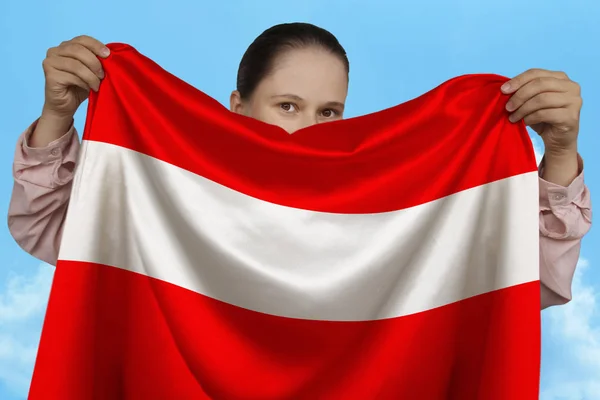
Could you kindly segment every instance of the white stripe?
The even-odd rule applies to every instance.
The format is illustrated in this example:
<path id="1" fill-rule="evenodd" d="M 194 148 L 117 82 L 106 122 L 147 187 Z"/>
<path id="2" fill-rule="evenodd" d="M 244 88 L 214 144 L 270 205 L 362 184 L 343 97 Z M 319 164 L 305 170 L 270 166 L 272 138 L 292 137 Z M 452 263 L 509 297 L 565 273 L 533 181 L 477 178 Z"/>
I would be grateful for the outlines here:
<path id="1" fill-rule="evenodd" d="M 82 150 L 82 158 L 77 171 L 59 259 L 95 262 L 138 272 L 241 307 L 274 315 L 321 320 L 370 320 L 400 316 L 426 310 L 490 291 L 539 279 L 537 173 L 524 174 L 471 189 L 431 202 L 400 211 L 372 214 L 338 214 L 309 211 L 277 205 L 245 195 L 172 165 L 136 152 L 108 144 L 85 141 Z"/>

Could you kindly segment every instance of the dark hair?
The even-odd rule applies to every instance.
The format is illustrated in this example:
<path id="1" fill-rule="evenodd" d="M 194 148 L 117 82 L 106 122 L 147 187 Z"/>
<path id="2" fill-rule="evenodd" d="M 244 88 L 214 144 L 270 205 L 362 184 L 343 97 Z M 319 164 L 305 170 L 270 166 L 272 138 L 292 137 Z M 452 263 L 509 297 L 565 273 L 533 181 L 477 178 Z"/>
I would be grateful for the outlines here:
<path id="1" fill-rule="evenodd" d="M 311 46 L 318 46 L 341 58 L 349 74 L 349 62 L 345 51 L 334 35 L 326 30 L 308 23 L 284 23 L 269 28 L 256 38 L 248 48 L 242 58 L 239 66 L 237 78 L 237 88 L 242 99 L 246 99 L 250 97 L 260 82 L 269 74 L 278 55 L 286 50 L 303 48 Z"/>

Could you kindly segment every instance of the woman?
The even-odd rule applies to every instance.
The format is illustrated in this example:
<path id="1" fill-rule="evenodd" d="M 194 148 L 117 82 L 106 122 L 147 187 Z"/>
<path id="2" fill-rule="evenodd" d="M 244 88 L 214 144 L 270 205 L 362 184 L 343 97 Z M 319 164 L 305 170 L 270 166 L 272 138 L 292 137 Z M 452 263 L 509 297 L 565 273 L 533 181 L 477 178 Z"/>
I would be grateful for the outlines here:
<path id="1" fill-rule="evenodd" d="M 46 79 L 45 102 L 41 116 L 19 138 L 14 161 L 15 182 L 8 218 L 11 233 L 20 246 L 34 256 L 51 264 L 56 262 L 79 146 L 78 137 L 73 127 L 73 116 L 90 91 L 97 91 L 104 75 L 99 59 L 109 56 L 109 50 L 94 38 L 81 36 L 50 49 L 43 64 Z M 541 135 L 545 143 L 546 153 L 540 173 L 540 261 L 542 288 L 542 308 L 567 302 L 571 299 L 570 287 L 579 254 L 581 238 L 591 227 L 590 195 L 583 182 L 583 164 L 577 153 L 578 123 L 581 99 L 578 85 L 568 79 L 565 73 L 531 69 L 510 81 L 501 89 L 512 96 L 507 104 L 511 122 L 523 120 Z M 348 86 L 349 63 L 343 48 L 331 33 L 310 24 L 295 23 L 274 26 L 263 33 L 253 42 L 244 55 L 239 66 L 236 90 L 230 95 L 230 110 L 283 128 L 290 133 L 307 126 L 342 118 Z"/>

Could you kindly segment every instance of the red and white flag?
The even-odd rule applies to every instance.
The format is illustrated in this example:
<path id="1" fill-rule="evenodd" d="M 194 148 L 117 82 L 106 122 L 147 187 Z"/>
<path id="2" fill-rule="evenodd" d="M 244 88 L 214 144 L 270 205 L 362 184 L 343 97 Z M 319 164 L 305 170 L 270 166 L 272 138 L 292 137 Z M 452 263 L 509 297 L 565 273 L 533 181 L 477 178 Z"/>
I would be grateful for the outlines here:
<path id="1" fill-rule="evenodd" d="M 111 44 L 112 55 L 104 61 L 106 77 L 98 94 L 92 92 L 61 248 L 30 393 L 31 399 L 461 399 L 537 399 L 540 357 L 540 318 L 537 171 L 533 149 L 524 124 L 511 124 L 504 109 L 507 98 L 498 89 L 506 79 L 495 75 L 470 75 L 454 78 L 414 100 L 365 116 L 313 126 L 290 135 L 278 127 L 232 113 L 210 97 L 172 75 L 128 45 Z"/>

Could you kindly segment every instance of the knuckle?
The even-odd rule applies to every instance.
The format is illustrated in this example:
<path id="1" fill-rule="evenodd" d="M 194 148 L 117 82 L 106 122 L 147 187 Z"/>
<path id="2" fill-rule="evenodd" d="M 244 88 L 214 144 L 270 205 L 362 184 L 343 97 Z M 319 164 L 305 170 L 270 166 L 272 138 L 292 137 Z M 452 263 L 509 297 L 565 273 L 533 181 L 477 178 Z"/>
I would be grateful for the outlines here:
<path id="1" fill-rule="evenodd" d="M 72 39 L 71 42 L 78 44 L 78 45 L 83 46 L 87 43 L 88 43 L 89 39 L 86 35 L 81 35 Z"/>
<path id="2" fill-rule="evenodd" d="M 83 65 L 80 65 L 80 68 L 78 73 L 82 79 L 93 82 L 99 78 L 90 69 Z"/>
<path id="3" fill-rule="evenodd" d="M 522 90 L 517 92 L 516 92 L 513 97 L 514 101 L 516 105 L 522 105 L 525 101 L 526 97 L 526 93 Z"/>
<path id="4" fill-rule="evenodd" d="M 54 55 L 57 49 L 56 47 L 53 47 L 49 48 L 46 52 L 46 58 L 50 57 Z"/>
<path id="5" fill-rule="evenodd" d="M 93 79 L 96 77 L 90 69 L 81 64 L 79 64 L 77 70 L 79 72 L 77 72 L 80 77 L 88 79 Z"/>
<path id="6" fill-rule="evenodd" d="M 583 101 L 581 97 L 577 96 L 572 98 L 569 104 L 574 110 L 580 110 L 583 104 Z"/>
<path id="7" fill-rule="evenodd" d="M 539 110 L 532 114 L 532 118 L 537 122 L 540 122 L 546 119 L 545 112 L 547 110 Z"/>
<path id="8" fill-rule="evenodd" d="M 77 65 L 77 63 L 74 59 L 66 57 L 62 57 L 61 60 L 61 64 L 62 62 L 64 66 L 70 69 L 76 69 Z"/>
<path id="9" fill-rule="evenodd" d="M 43 67 L 44 71 L 46 71 L 50 68 L 49 64 L 49 60 L 50 59 L 46 58 L 42 61 L 42 69 Z"/>
<path id="10" fill-rule="evenodd" d="M 523 103 L 522 96 L 519 94 L 514 94 L 510 101 L 512 103 L 512 107 L 516 109 L 517 109 L 523 105 Z"/>
<path id="11" fill-rule="evenodd" d="M 76 75 L 80 77 L 85 76 L 86 70 L 85 72 L 85 68 L 81 63 L 74 59 L 69 58 L 65 60 L 65 61 L 69 70 Z"/>
<path id="12" fill-rule="evenodd" d="M 559 93 L 553 92 L 545 92 L 541 94 L 541 96 L 545 104 L 550 104 L 554 102 L 557 102 L 563 95 Z"/>
<path id="13" fill-rule="evenodd" d="M 536 91 L 541 91 L 548 87 L 548 86 L 552 84 L 553 78 L 545 77 L 538 77 L 532 81 L 532 88 Z"/>
<path id="14" fill-rule="evenodd" d="M 550 97 L 548 93 L 542 93 L 542 94 L 535 96 L 531 99 L 532 106 L 535 108 L 540 108 L 547 104 Z"/>
<path id="15" fill-rule="evenodd" d="M 70 42 L 69 44 L 65 46 L 65 49 L 69 51 L 69 52 L 73 54 L 77 54 L 81 53 L 84 49 L 82 45 L 76 42 Z"/>

